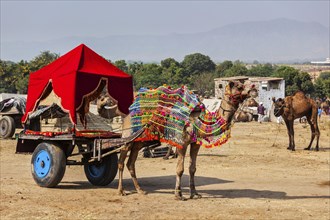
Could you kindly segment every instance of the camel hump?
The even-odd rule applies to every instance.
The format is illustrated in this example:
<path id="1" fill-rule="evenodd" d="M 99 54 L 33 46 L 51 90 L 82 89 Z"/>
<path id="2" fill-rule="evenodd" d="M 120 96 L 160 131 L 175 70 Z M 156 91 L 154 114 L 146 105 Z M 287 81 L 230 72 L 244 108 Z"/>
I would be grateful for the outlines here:
<path id="1" fill-rule="evenodd" d="M 297 91 L 294 95 L 294 97 L 299 99 L 303 98 L 307 98 L 305 94 L 303 94 L 305 93 L 301 91 Z"/>

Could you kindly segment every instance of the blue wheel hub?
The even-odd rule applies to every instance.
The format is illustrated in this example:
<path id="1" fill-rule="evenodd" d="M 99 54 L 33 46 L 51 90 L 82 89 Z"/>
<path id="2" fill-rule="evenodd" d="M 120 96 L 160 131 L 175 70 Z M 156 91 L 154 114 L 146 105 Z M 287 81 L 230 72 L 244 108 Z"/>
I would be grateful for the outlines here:
<path id="1" fill-rule="evenodd" d="M 89 165 L 88 168 L 90 175 L 94 177 L 101 177 L 105 171 L 105 166 L 101 164 L 92 164 L 94 165 Z"/>
<path id="2" fill-rule="evenodd" d="M 50 155 L 47 151 L 43 150 L 41 150 L 37 155 L 35 160 L 33 164 L 35 173 L 39 178 L 43 178 L 44 177 L 49 173 L 51 166 L 51 159 Z"/>

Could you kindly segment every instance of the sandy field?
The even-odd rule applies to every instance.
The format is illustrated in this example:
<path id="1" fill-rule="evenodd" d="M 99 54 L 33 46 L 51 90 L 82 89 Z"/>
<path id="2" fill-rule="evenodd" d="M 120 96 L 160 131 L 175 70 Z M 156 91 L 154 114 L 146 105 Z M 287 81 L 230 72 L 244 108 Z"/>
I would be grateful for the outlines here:
<path id="1" fill-rule="evenodd" d="M 229 142 L 219 148 L 209 149 L 201 149 L 197 162 L 196 183 L 197 190 L 202 195 L 202 199 L 189 199 L 185 201 L 178 201 L 174 199 L 176 159 L 164 160 L 160 158 L 144 158 L 140 154 L 136 164 L 137 174 L 143 189 L 147 191 L 148 195 L 139 195 L 135 191 L 127 169 L 124 173 L 124 186 L 130 193 L 124 197 L 117 194 L 118 177 L 109 185 L 105 187 L 92 186 L 86 179 L 82 166 L 68 166 L 62 182 L 55 188 L 42 188 L 36 185 L 32 177 L 30 165 L 31 155 L 15 154 L 16 140 L 0 140 L 0 164 L 1 172 L 0 219 L 154 219 L 305 219 L 330 220 L 330 120 L 324 116 L 319 124 L 321 135 L 319 152 L 302 150 L 308 145 L 310 137 L 309 125 L 295 124 L 296 152 L 286 150 L 288 139 L 285 125 L 273 123 L 236 123 L 232 130 L 232 137 Z M 188 156 L 183 181 L 183 194 L 189 198 Z"/>

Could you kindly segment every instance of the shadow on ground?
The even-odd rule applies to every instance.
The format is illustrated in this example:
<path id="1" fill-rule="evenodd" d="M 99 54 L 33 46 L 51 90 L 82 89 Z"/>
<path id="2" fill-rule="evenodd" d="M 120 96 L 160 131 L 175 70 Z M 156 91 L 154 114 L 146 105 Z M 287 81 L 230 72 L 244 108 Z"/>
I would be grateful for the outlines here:
<path id="1" fill-rule="evenodd" d="M 241 198 L 264 199 L 279 199 L 283 200 L 300 199 L 313 199 L 317 198 L 322 199 L 330 199 L 330 196 L 288 196 L 286 192 L 276 191 L 263 190 L 247 189 L 236 189 L 214 190 L 200 190 L 199 191 L 197 187 L 198 192 L 205 198 Z M 168 175 L 170 176 L 148 177 L 143 177 L 139 178 L 139 184 L 144 190 L 150 194 L 154 193 L 169 194 L 174 194 L 175 178 L 177 177 L 174 175 Z M 118 185 L 118 180 L 116 179 L 111 183 L 107 186 L 103 187 L 95 186 L 91 185 L 88 181 L 62 182 L 57 188 L 62 189 L 68 189 L 72 190 L 79 189 L 107 188 L 111 189 L 116 190 Z M 231 183 L 235 181 L 225 180 L 221 179 L 212 177 L 206 177 L 198 176 L 200 177 L 195 177 L 196 187 L 217 184 L 222 184 Z M 128 190 L 128 194 L 132 194 L 136 193 L 134 186 L 130 178 L 126 178 L 128 179 L 124 179 L 124 183 L 123 185 L 125 190 Z M 184 174 L 182 178 L 183 190 L 183 194 L 189 194 L 189 176 Z"/>

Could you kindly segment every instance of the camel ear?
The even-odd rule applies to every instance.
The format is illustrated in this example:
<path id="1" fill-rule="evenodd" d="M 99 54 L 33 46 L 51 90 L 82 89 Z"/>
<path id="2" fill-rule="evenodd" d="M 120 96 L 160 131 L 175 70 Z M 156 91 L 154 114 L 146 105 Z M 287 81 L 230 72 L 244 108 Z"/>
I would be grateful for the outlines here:
<path id="1" fill-rule="evenodd" d="M 272 100 L 275 104 L 276 99 L 275 101 L 275 97 L 272 97 Z"/>

